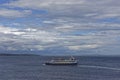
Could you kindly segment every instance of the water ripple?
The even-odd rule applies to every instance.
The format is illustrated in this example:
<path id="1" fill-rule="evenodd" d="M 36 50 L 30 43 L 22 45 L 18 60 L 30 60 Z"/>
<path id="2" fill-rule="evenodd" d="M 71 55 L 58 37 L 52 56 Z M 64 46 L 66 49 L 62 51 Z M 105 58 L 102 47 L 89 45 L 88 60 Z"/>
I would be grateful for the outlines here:
<path id="1" fill-rule="evenodd" d="M 116 68 L 110 67 L 100 66 L 88 65 L 78 65 L 78 67 L 91 68 L 103 69 L 114 70 L 120 71 L 120 68 Z"/>

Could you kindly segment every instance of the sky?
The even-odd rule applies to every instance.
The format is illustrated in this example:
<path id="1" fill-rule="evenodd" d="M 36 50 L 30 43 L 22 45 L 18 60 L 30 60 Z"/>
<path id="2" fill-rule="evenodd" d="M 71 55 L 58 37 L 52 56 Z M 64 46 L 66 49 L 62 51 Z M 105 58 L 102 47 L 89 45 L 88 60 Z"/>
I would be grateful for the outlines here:
<path id="1" fill-rule="evenodd" d="M 116 0 L 0 0 L 0 52 L 7 52 L 11 51 L 15 52 L 20 51 L 34 52 L 38 52 L 38 54 L 49 55 L 120 55 L 120 42 L 119 44 L 120 38 L 120 1 Z"/>

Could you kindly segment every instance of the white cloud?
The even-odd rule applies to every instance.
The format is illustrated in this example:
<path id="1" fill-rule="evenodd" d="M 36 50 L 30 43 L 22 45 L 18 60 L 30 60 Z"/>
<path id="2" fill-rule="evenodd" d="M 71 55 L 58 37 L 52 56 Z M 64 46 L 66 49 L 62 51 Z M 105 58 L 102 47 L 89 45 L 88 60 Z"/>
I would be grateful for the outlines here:
<path id="1" fill-rule="evenodd" d="M 55 30 L 62 31 L 62 32 L 66 31 L 70 31 L 74 29 L 76 27 L 69 25 L 64 25 L 56 27 L 55 26 Z"/>
<path id="2" fill-rule="evenodd" d="M 68 23 L 59 24 L 61 25 L 57 24 L 59 25 L 53 27 L 52 29 L 55 29 L 57 31 L 67 33 L 65 34 L 70 33 L 70 35 L 73 31 L 75 34 L 75 32 L 79 34 L 81 33 L 82 34 L 81 32 L 84 32 L 83 35 L 86 31 L 86 35 L 88 33 L 92 34 L 90 33 L 94 32 L 95 33 L 100 31 L 111 30 L 120 30 L 120 24 L 118 23 L 102 23 L 96 22 L 98 23 L 91 22 L 93 23 L 89 22 L 91 23 L 87 22 L 89 23 L 83 22 L 76 23 L 72 22 L 66 22 Z"/>
<path id="3" fill-rule="evenodd" d="M 49 24 L 54 23 L 54 21 L 43 21 L 44 24 Z"/>
<path id="4" fill-rule="evenodd" d="M 0 26 L 0 33 L 7 34 L 20 35 L 25 33 L 23 32 L 19 32 L 19 30 L 15 28 L 6 27 Z"/>
<path id="5" fill-rule="evenodd" d="M 118 29 L 118 31 L 114 30 L 100 31 L 94 32 L 90 32 L 89 34 L 83 35 L 75 35 L 75 33 L 71 34 L 67 34 L 65 35 L 61 32 L 57 32 L 56 30 L 51 32 L 52 31 L 43 30 L 36 28 L 25 28 L 19 29 L 8 27 L 1 26 L 0 29 L 0 37 L 1 35 L 0 44 L 0 49 L 15 50 L 33 50 L 31 51 L 40 50 L 47 50 L 49 48 L 54 48 L 56 47 L 63 48 L 75 51 L 88 50 L 94 49 L 94 50 L 99 48 L 112 45 L 117 43 L 118 42 L 117 39 L 120 33 Z M 70 27 L 66 27 L 69 29 L 69 28 L 71 29 Z M 60 27 L 59 29 L 61 29 Z"/>
<path id="6" fill-rule="evenodd" d="M 32 13 L 31 12 L 30 10 L 22 10 L 24 11 L 15 10 L 7 9 L 3 8 L 5 9 L 0 9 L 0 16 L 9 18 L 22 17 L 23 17 Z"/>
<path id="7" fill-rule="evenodd" d="M 32 1 L 34 0 L 19 0 L 17 1 L 12 1 L 11 3 L 3 4 L 6 5 L 17 7 L 23 7 L 36 9 L 40 9 L 41 7 L 46 8 L 44 7 L 49 7 L 55 5 L 71 5 L 76 4 L 74 5 L 78 4 L 82 4 L 86 1 L 82 0 L 78 1 L 79 0 L 68 0 L 70 1 L 62 0 L 58 1 L 60 0 L 43 0 L 45 1 L 37 0 Z"/>
<path id="8" fill-rule="evenodd" d="M 30 28 L 16 29 L 17 28 L 8 27 L 0 26 L 0 37 L 1 35 L 0 43 L 0 47 L 7 50 L 20 50 L 18 49 L 23 50 L 27 50 L 27 49 L 31 50 L 29 49 L 38 50 L 44 50 L 47 46 L 47 45 L 51 44 L 56 43 L 57 37 L 58 37 L 56 33 L 52 32 L 50 32 L 38 29 Z"/>
<path id="9" fill-rule="evenodd" d="M 92 45 L 77 45 L 69 46 L 67 47 L 71 50 L 80 50 L 78 51 L 82 50 L 91 49 L 97 48 L 101 45 L 94 44 L 90 44 Z"/>
<path id="10" fill-rule="evenodd" d="M 36 32 L 37 30 L 38 29 L 28 28 L 24 30 L 31 32 Z"/>
<path id="11" fill-rule="evenodd" d="M 112 22 L 112 23 L 109 22 L 109 18 L 118 19 L 119 19 L 120 13 L 119 5 L 119 1 L 115 0 L 99 0 L 101 1 L 95 0 L 67 0 L 39 0 L 17 0 L 15 1 L 11 1 L 10 3 L 2 4 L 6 7 L 19 8 L 23 9 L 22 11 L 18 10 L 14 10 L 2 9 L 1 10 L 0 16 L 9 17 L 22 17 L 27 15 L 30 14 L 33 9 L 38 10 L 44 10 L 48 12 L 44 15 L 40 16 L 40 19 L 39 18 L 39 13 L 35 13 L 35 15 L 32 15 L 33 21 L 34 22 L 29 23 L 35 25 L 33 27 L 27 26 L 30 24 L 26 24 L 26 28 L 20 29 L 5 27 L 0 27 L 1 31 L 0 30 L 1 35 L 8 35 L 5 37 L 3 36 L 1 40 L 0 39 L 1 43 L 4 41 L 8 42 L 12 40 L 13 44 L 19 46 L 18 50 L 19 49 L 21 49 L 42 50 L 50 48 L 56 48 L 56 47 L 79 51 L 82 50 L 87 50 L 99 48 L 112 45 L 118 43 L 118 38 L 120 34 L 120 24 L 116 22 Z M 36 18 L 37 15 L 37 20 L 41 20 L 40 27 L 38 27 L 38 25 L 36 25 L 34 21 L 34 17 Z M 11 45 L 6 44 L 7 46 L 11 46 L 13 47 L 8 49 L 15 49 L 16 47 L 17 46 L 12 46 L 12 42 Z M 102 22 L 102 19 L 108 19 L 108 22 Z M 18 26 L 23 26 L 20 24 L 13 23 L 13 25 Z M 30 9 L 28 11 L 24 9 Z M 35 22 L 39 24 L 39 21 Z M 27 20 L 29 21 L 30 20 L 26 19 Z"/>
<path id="12" fill-rule="evenodd" d="M 106 18 L 117 17 L 115 16 L 119 17 L 120 15 L 118 13 L 120 12 L 119 5 L 118 6 L 119 1 L 115 0 L 99 0 L 101 1 L 95 0 L 90 0 L 92 1 L 86 0 L 68 0 L 70 1 L 64 0 L 43 0 L 45 1 L 39 0 L 18 0 L 16 1 L 12 1 L 9 3 L 3 4 L 4 6 L 17 7 L 26 8 L 33 9 L 37 9 L 39 10 L 44 9 L 49 11 L 49 16 L 60 16 L 58 17 L 62 16 L 67 17 L 67 16 L 71 17 L 75 17 L 75 16 L 77 17 L 84 18 L 88 19 L 87 18 L 91 17 L 91 19 L 99 19 L 104 18 L 108 17 Z"/>

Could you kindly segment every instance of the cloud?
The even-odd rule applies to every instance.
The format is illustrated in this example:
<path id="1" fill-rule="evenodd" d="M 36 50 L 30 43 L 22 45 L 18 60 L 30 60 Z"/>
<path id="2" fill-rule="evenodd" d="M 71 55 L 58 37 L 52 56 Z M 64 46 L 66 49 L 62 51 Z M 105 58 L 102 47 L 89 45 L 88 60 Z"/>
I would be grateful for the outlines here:
<path id="1" fill-rule="evenodd" d="M 1 38 L 0 43 L 1 44 L 0 47 L 1 47 L 0 49 L 13 50 L 21 50 L 19 49 L 24 50 L 32 50 L 30 49 L 35 50 L 33 49 L 38 50 L 42 50 L 47 47 L 49 46 L 45 46 L 51 43 L 55 43 L 57 38 L 57 34 L 53 32 L 50 32 L 38 29 L 29 28 L 19 29 L 8 27 L 1 26 L 0 29 L 0 34 Z"/>
<path id="2" fill-rule="evenodd" d="M 24 8 L 35 9 L 39 10 L 44 9 L 48 11 L 49 11 L 49 16 L 57 16 L 61 17 L 62 16 L 66 17 L 87 18 L 85 19 L 90 18 L 94 20 L 95 19 L 108 18 L 115 17 L 119 17 L 120 15 L 118 13 L 120 12 L 119 7 L 118 1 L 116 0 L 99 0 L 101 1 L 94 0 L 88 1 L 90 0 L 68 0 L 70 1 L 62 0 L 43 0 L 45 1 L 37 0 L 33 0 L 35 1 L 29 0 L 18 0 L 16 1 L 12 1 L 9 3 L 2 4 L 5 6 L 16 7 Z"/>
<path id="3" fill-rule="evenodd" d="M 62 48 L 69 51 L 69 50 L 76 51 L 83 51 L 90 50 L 102 49 L 103 47 L 103 50 L 105 46 L 110 46 L 116 44 L 117 44 L 119 35 L 120 34 L 119 30 L 115 30 L 109 29 L 111 30 L 106 30 L 94 31 L 88 30 L 88 32 L 86 32 L 86 30 L 81 33 L 80 32 L 76 34 L 76 30 L 81 30 L 79 29 L 72 29 L 75 27 L 66 27 L 61 28 L 59 27 L 59 31 L 55 30 L 57 29 L 52 28 L 52 31 L 45 28 L 43 29 L 39 29 L 38 27 L 34 28 L 29 27 L 25 28 L 19 28 L 21 29 L 16 28 L 8 27 L 1 26 L 0 29 L 0 34 L 1 38 L 0 43 L 0 49 L 5 50 L 3 49 L 10 50 L 14 50 L 12 51 L 19 50 L 27 50 L 31 51 L 42 50 L 46 50 L 50 49 L 55 50 L 53 49 L 58 48 L 57 50 L 61 49 Z M 69 31 L 65 31 L 64 33 L 60 31 L 60 30 L 67 29 L 71 29 L 70 34 Z M 71 32 L 74 31 L 75 31 L 75 32 Z"/>
<path id="4" fill-rule="evenodd" d="M 28 15 L 31 14 L 31 16 L 29 16 L 23 20 L 23 24 L 21 23 L 20 25 L 19 20 L 18 20 L 13 23 L 12 26 L 17 26 L 22 27 L 25 23 L 25 27 L 20 29 L 16 28 L 6 27 L 0 27 L 1 31 L 0 32 L 2 37 L 1 44 L 5 46 L 3 47 L 9 46 L 9 50 L 10 49 L 16 50 L 16 45 L 20 47 L 17 47 L 17 50 L 21 49 L 26 50 L 24 49 L 35 50 L 42 50 L 53 49 L 53 50 L 57 48 L 59 49 L 63 49 L 63 48 L 69 51 L 69 50 L 78 51 L 85 50 L 83 51 L 90 50 L 103 49 L 103 51 L 105 47 L 111 46 L 116 44 L 119 43 L 120 32 L 119 15 L 120 17 L 119 11 L 120 13 L 119 5 L 119 1 L 113 0 L 99 0 L 101 1 L 95 0 L 90 0 L 92 1 L 86 0 L 68 0 L 70 1 L 64 0 L 33 0 L 14 0 L 16 1 L 11 1 L 8 3 L 2 4 L 2 6 L 8 7 L 11 9 L 1 9 L 1 11 L 0 16 L 9 17 L 23 17 Z M 43 10 L 47 12 L 47 13 L 41 16 L 40 11 Z M 4 40 L 5 38 L 6 44 L 2 44 Z M 10 43 L 11 41 L 11 44 L 7 44 Z"/>
<path id="5" fill-rule="evenodd" d="M 0 16 L 3 17 L 11 18 L 22 17 L 26 16 L 32 13 L 31 12 L 30 10 L 24 10 L 22 11 L 9 9 L 2 8 L 4 9 L 0 9 Z"/>
<path id="6" fill-rule="evenodd" d="M 20 35 L 25 33 L 23 32 L 18 32 L 20 31 L 16 28 L 12 28 L 8 27 L 0 26 L 0 33 L 7 34 Z"/>
<path id="7" fill-rule="evenodd" d="M 74 5 L 79 4 L 85 3 L 84 2 L 84 0 L 76 1 L 78 0 L 68 0 L 70 1 L 63 0 L 59 1 L 53 0 L 48 0 L 50 1 L 46 0 L 42 1 L 38 0 L 34 0 L 34 2 L 31 0 L 19 0 L 17 1 L 13 1 L 9 3 L 3 4 L 6 5 L 17 7 L 24 7 L 29 8 L 38 9 L 42 7 L 45 8 L 43 7 L 48 7 L 54 5 L 71 5 L 76 4 Z"/>
<path id="8" fill-rule="evenodd" d="M 79 45 L 69 46 L 67 47 L 71 50 L 78 50 L 79 52 L 79 50 L 92 49 L 97 48 L 101 45 L 91 44 L 93 45 Z"/>

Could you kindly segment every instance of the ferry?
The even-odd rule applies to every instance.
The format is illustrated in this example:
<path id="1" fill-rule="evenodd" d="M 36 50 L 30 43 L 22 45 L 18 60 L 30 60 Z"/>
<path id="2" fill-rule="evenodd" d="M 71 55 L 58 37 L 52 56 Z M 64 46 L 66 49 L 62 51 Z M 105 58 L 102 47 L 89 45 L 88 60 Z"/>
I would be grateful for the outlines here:
<path id="1" fill-rule="evenodd" d="M 78 64 L 78 60 L 77 60 L 73 57 L 69 58 L 71 59 L 53 59 L 49 61 L 45 62 L 45 65 L 77 65 Z"/>

